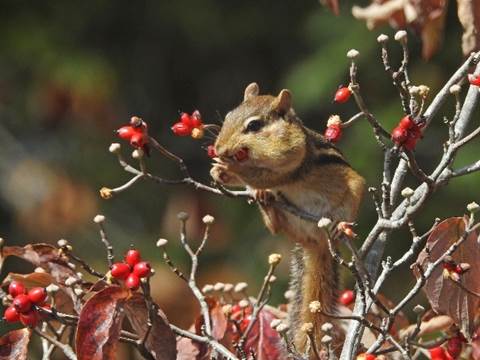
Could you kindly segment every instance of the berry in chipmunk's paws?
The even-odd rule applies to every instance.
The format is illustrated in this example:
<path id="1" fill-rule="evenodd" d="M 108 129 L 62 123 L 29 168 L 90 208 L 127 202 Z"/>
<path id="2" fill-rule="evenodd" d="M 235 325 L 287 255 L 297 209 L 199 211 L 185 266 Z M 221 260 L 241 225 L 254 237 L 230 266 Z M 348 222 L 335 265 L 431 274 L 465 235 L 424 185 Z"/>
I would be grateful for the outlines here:
<path id="1" fill-rule="evenodd" d="M 344 103 L 348 101 L 351 95 L 351 90 L 347 87 L 340 87 L 336 92 L 334 98 L 334 102 L 339 103 Z"/>

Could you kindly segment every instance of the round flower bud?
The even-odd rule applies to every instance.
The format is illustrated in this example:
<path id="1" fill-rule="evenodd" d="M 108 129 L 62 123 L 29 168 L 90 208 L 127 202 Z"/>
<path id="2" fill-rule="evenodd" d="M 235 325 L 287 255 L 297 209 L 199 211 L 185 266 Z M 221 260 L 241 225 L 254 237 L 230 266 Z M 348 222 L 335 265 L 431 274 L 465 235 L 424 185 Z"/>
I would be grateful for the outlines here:
<path id="1" fill-rule="evenodd" d="M 177 218 L 182 221 L 185 221 L 189 219 L 189 214 L 185 212 L 180 212 L 177 214 Z"/>
<path id="2" fill-rule="evenodd" d="M 404 30 L 401 30 L 397 31 L 394 37 L 396 41 L 403 42 L 401 43 L 406 43 L 407 39 L 407 32 Z"/>
<path id="3" fill-rule="evenodd" d="M 359 53 L 356 49 L 352 49 L 347 52 L 347 56 L 348 58 L 353 60 L 354 59 L 358 57 Z"/>
<path id="4" fill-rule="evenodd" d="M 268 259 L 268 263 L 271 265 L 276 265 L 281 262 L 282 256 L 282 255 L 277 253 L 273 253 L 269 255 Z"/>
<path id="5" fill-rule="evenodd" d="M 327 344 L 331 343 L 333 339 L 332 338 L 332 337 L 328 335 L 324 335 L 321 340 L 321 343 L 326 344 Z"/>
<path id="6" fill-rule="evenodd" d="M 237 283 L 234 288 L 234 292 L 238 293 L 241 292 L 245 291 L 248 287 L 248 284 L 245 282 L 239 282 L 241 283 Z"/>
<path id="7" fill-rule="evenodd" d="M 480 207 L 476 202 L 472 202 L 467 205 L 467 210 L 472 213 L 476 213 L 479 209 Z"/>
<path id="8" fill-rule="evenodd" d="M 328 218 L 324 217 L 322 217 L 318 222 L 317 226 L 320 228 L 325 228 L 329 226 L 332 222 L 332 220 Z"/>
<path id="9" fill-rule="evenodd" d="M 110 153 L 114 153 L 115 154 L 120 152 L 121 146 L 119 143 L 112 143 L 109 147 L 109 151 Z"/>
<path id="10" fill-rule="evenodd" d="M 231 314 L 233 306 L 231 304 L 227 304 L 222 306 L 222 310 L 223 314 L 227 315 Z"/>
<path id="11" fill-rule="evenodd" d="M 425 312 L 425 308 L 421 305 L 417 304 L 419 305 L 417 305 L 413 308 L 413 312 L 417 314 L 423 314 Z"/>
<path id="12" fill-rule="evenodd" d="M 295 296 L 295 292 L 291 290 L 287 290 L 284 294 L 285 299 L 289 301 L 292 300 Z"/>
<path id="13" fill-rule="evenodd" d="M 422 97 L 424 97 L 428 96 L 429 92 L 430 92 L 430 88 L 428 86 L 424 85 L 419 85 L 418 87 L 419 91 L 419 95 Z"/>
<path id="14" fill-rule="evenodd" d="M 96 215 L 93 220 L 95 223 L 99 224 L 104 222 L 105 220 L 105 216 L 101 215 Z"/>
<path id="15" fill-rule="evenodd" d="M 108 199 L 112 198 L 114 193 L 113 193 L 112 189 L 105 187 L 104 187 L 100 189 L 100 196 L 104 199 Z"/>
<path id="16" fill-rule="evenodd" d="M 51 284 L 46 287 L 46 290 L 49 295 L 50 294 L 54 294 L 59 291 L 60 287 L 54 284 Z"/>
<path id="17" fill-rule="evenodd" d="M 322 308 L 320 301 L 313 301 L 309 303 L 309 309 L 311 313 L 313 313 L 320 312 Z"/>
<path id="18" fill-rule="evenodd" d="M 333 328 L 333 325 L 331 323 L 327 322 L 323 324 L 322 323 L 321 330 L 326 333 L 330 332 Z"/>
<path id="19" fill-rule="evenodd" d="M 412 95 L 418 95 L 420 91 L 420 88 L 417 86 L 411 86 L 409 89 L 409 93 Z"/>
<path id="20" fill-rule="evenodd" d="M 132 153 L 132 158 L 136 159 L 140 159 L 143 158 L 144 154 L 144 151 L 140 148 L 135 149 Z"/>
<path id="21" fill-rule="evenodd" d="M 225 284 L 220 282 L 217 282 L 213 287 L 214 291 L 223 291 Z"/>
<path id="22" fill-rule="evenodd" d="M 205 294 L 212 292 L 214 289 L 213 285 L 209 284 L 207 284 L 202 288 L 202 292 Z"/>
<path id="23" fill-rule="evenodd" d="M 168 241 L 168 240 L 162 238 L 160 239 L 156 242 L 156 246 L 158 247 L 162 247 L 167 245 Z"/>
<path id="24" fill-rule="evenodd" d="M 204 224 L 205 224 L 209 225 L 214 223 L 215 219 L 213 216 L 209 215 L 205 215 L 202 220 Z"/>
<path id="25" fill-rule="evenodd" d="M 380 43 L 384 43 L 388 41 L 389 39 L 388 35 L 382 34 L 377 37 L 377 42 Z"/>
<path id="26" fill-rule="evenodd" d="M 194 139 L 202 139 L 204 135 L 204 131 L 202 127 L 198 128 L 193 128 L 191 133 L 191 137 Z"/>
<path id="27" fill-rule="evenodd" d="M 62 248 L 67 246 L 68 245 L 68 241 L 64 239 L 61 239 L 57 241 L 57 245 L 60 247 L 62 247 Z"/>
<path id="28" fill-rule="evenodd" d="M 231 292 L 233 290 L 234 286 L 234 285 L 230 283 L 226 283 L 225 285 L 224 283 L 224 287 L 223 291 L 226 292 Z"/>
<path id="29" fill-rule="evenodd" d="M 461 86 L 457 84 L 452 85 L 449 89 L 449 92 L 452 94 L 458 94 L 461 90 Z"/>
<path id="30" fill-rule="evenodd" d="M 305 323 L 301 326 L 301 331 L 307 333 L 312 333 L 314 328 L 314 327 L 313 323 L 309 322 Z"/>
<path id="31" fill-rule="evenodd" d="M 414 191 L 409 187 L 404 188 L 401 192 L 401 195 L 405 198 L 410 198 L 413 194 L 414 196 Z"/>
<path id="32" fill-rule="evenodd" d="M 340 116 L 335 114 L 330 116 L 327 122 L 327 127 L 331 127 L 333 125 L 340 125 L 342 124 L 342 120 L 341 120 Z"/>
<path id="33" fill-rule="evenodd" d="M 74 293 L 78 296 L 80 296 L 84 294 L 84 293 L 83 289 L 77 287 L 74 289 Z"/>
<path id="34" fill-rule="evenodd" d="M 238 304 L 242 309 L 246 308 L 250 306 L 250 302 L 246 299 L 243 299 L 239 301 Z"/>
<path id="35" fill-rule="evenodd" d="M 263 279 L 266 281 L 268 280 L 269 283 L 272 283 L 276 281 L 277 279 L 275 275 L 270 275 L 269 277 L 267 276 Z"/>
<path id="36" fill-rule="evenodd" d="M 72 286 L 77 283 L 78 280 L 75 278 L 71 276 L 69 277 L 65 280 L 65 285 L 69 287 Z"/>

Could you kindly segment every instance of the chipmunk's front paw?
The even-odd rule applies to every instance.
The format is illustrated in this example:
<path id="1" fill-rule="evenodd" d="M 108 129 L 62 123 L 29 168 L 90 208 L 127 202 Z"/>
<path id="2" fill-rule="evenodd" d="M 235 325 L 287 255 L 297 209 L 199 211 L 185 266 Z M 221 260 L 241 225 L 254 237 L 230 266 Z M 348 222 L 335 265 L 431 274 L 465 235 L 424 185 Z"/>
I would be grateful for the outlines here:
<path id="1" fill-rule="evenodd" d="M 210 172 L 211 177 L 218 183 L 224 185 L 238 185 L 239 181 L 236 175 L 228 171 L 227 167 L 225 165 L 221 164 L 214 164 Z"/>

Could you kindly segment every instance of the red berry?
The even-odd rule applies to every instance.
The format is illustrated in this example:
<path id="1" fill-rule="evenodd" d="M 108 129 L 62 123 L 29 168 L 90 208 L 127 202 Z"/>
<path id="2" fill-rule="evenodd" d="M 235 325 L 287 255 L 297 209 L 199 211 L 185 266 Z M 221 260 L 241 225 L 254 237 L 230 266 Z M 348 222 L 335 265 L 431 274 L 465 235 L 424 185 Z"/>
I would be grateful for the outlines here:
<path id="1" fill-rule="evenodd" d="M 125 262 L 132 267 L 134 266 L 141 261 L 141 256 L 139 251 L 134 249 L 132 249 L 128 251 L 125 256 Z"/>
<path id="2" fill-rule="evenodd" d="M 12 281 L 9 286 L 8 288 L 8 292 L 12 297 L 16 297 L 17 295 L 24 294 L 26 291 L 25 286 L 21 283 L 17 281 Z"/>
<path id="3" fill-rule="evenodd" d="M 28 293 L 28 297 L 32 303 L 37 304 L 41 304 L 45 301 L 47 297 L 47 293 L 45 288 L 41 287 L 36 287 L 31 289 Z"/>
<path id="4" fill-rule="evenodd" d="M 192 118 L 188 113 L 182 112 L 180 116 L 180 120 L 182 124 L 183 124 L 190 129 L 194 127 L 193 126 Z"/>
<path id="5" fill-rule="evenodd" d="M 141 132 L 136 132 L 131 138 L 130 140 L 130 144 L 134 147 L 138 148 L 142 148 L 148 141 L 148 136 L 145 134 Z"/>
<path id="6" fill-rule="evenodd" d="M 28 312 L 31 308 L 32 307 L 32 303 L 27 294 L 20 294 L 15 297 L 13 301 L 13 305 L 20 313 L 24 313 Z"/>
<path id="7" fill-rule="evenodd" d="M 414 127 L 408 131 L 408 137 L 404 143 L 403 144 L 404 148 L 408 150 L 414 150 L 419 139 L 421 135 L 421 133 L 418 127 Z"/>
<path id="8" fill-rule="evenodd" d="M 468 75 L 468 79 L 470 83 L 471 84 L 476 86 L 480 86 L 480 76 L 472 74 L 470 74 Z"/>
<path id="9" fill-rule="evenodd" d="M 188 126 L 181 122 L 177 122 L 179 123 L 175 123 L 171 128 L 174 134 L 178 136 L 190 136 L 192 131 L 192 128 Z"/>
<path id="10" fill-rule="evenodd" d="M 215 145 L 209 145 L 207 148 L 207 153 L 210 158 L 215 158 L 217 156 L 216 153 L 214 146 Z"/>
<path id="11" fill-rule="evenodd" d="M 327 140 L 332 142 L 334 143 L 341 139 L 342 133 L 342 129 L 340 125 L 338 124 L 334 124 L 329 126 L 328 126 L 325 131 L 324 135 Z"/>
<path id="12" fill-rule="evenodd" d="M 133 273 L 139 277 L 142 278 L 149 276 L 151 272 L 151 267 L 149 263 L 150 262 L 143 261 L 136 264 L 133 269 Z"/>
<path id="13" fill-rule="evenodd" d="M 347 87 L 340 87 L 336 92 L 334 98 L 334 102 L 340 103 L 344 103 L 348 101 L 351 95 L 351 92 L 349 88 Z"/>
<path id="14" fill-rule="evenodd" d="M 375 360 L 376 358 L 376 356 L 372 354 L 366 353 L 362 353 L 358 355 L 357 356 L 357 360 Z"/>
<path id="15" fill-rule="evenodd" d="M 117 131 L 117 135 L 121 138 L 125 140 L 130 140 L 134 134 L 138 133 L 138 131 L 133 127 L 129 125 L 128 126 L 124 126 L 118 129 Z"/>
<path id="16" fill-rule="evenodd" d="M 406 129 L 399 126 L 398 126 L 394 128 L 391 134 L 392 140 L 396 145 L 403 145 L 403 144 L 408 138 L 408 132 Z"/>
<path id="17" fill-rule="evenodd" d="M 202 126 L 203 125 L 202 120 L 202 118 L 200 112 L 197 110 L 196 110 L 192 113 L 191 118 L 191 123 L 194 128 L 198 128 Z"/>
<path id="18" fill-rule="evenodd" d="M 355 299 L 355 295 L 353 291 L 351 290 L 346 290 L 342 292 L 339 297 L 339 302 L 344 305 L 347 306 L 351 304 L 354 300 Z"/>
<path id="19" fill-rule="evenodd" d="M 406 130 L 411 129 L 415 124 L 411 117 L 408 115 L 401 119 L 398 126 Z"/>
<path id="20" fill-rule="evenodd" d="M 125 285 L 128 289 L 135 290 L 139 288 L 140 284 L 140 279 L 136 274 L 132 273 L 126 278 L 125 283 Z"/>
<path id="21" fill-rule="evenodd" d="M 249 156 L 248 150 L 247 148 L 243 148 L 239 150 L 234 154 L 236 161 L 241 162 L 242 162 L 248 159 L 248 154 Z"/>
<path id="22" fill-rule="evenodd" d="M 20 314 L 20 320 L 22 323 L 24 325 L 28 327 L 34 328 L 37 324 L 39 319 L 39 317 L 36 311 L 32 310 L 31 311 L 24 313 Z"/>
<path id="23" fill-rule="evenodd" d="M 111 274 L 114 278 L 119 279 L 125 279 L 130 273 L 131 269 L 129 265 L 125 263 L 121 263 L 119 262 L 113 264 L 111 270 Z"/>
<path id="24" fill-rule="evenodd" d="M 441 346 L 429 349 L 430 355 L 430 359 L 433 360 L 446 360 L 445 350 L 441 347 L 439 347 Z"/>
<path id="25" fill-rule="evenodd" d="M 5 310 L 4 315 L 4 319 L 8 322 L 15 322 L 19 321 L 20 317 L 20 315 L 16 308 L 14 306 L 10 306 Z"/>

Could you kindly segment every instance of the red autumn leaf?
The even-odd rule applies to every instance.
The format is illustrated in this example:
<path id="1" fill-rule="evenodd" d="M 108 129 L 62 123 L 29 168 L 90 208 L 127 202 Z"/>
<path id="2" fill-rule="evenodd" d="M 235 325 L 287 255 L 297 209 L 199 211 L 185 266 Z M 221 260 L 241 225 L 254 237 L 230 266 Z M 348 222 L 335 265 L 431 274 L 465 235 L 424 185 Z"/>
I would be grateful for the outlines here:
<path id="1" fill-rule="evenodd" d="M 270 323 L 276 318 L 270 311 L 263 309 L 258 313 L 258 318 L 247 337 L 244 348 L 247 354 L 253 351 L 256 360 L 276 360 L 280 358 L 281 354 L 281 338 L 277 331 L 271 328 Z"/>
<path id="2" fill-rule="evenodd" d="M 125 315 L 124 310 L 125 304 L 130 294 L 129 290 L 116 286 L 110 286 L 92 296 L 85 304 L 80 314 L 77 326 L 76 339 L 76 348 L 78 360 L 114 360 L 117 358 L 116 353 L 116 348 L 120 334 L 123 319 Z"/>
<path id="3" fill-rule="evenodd" d="M 27 328 L 22 328 L 24 329 L 14 330 L 9 332 L 0 338 L 0 360 L 27 360 L 28 346 L 31 335 L 31 331 Z"/>
<path id="4" fill-rule="evenodd" d="M 42 268 L 51 274 L 56 281 L 63 283 L 69 276 L 77 277 L 75 272 L 68 265 L 68 260 L 60 251 L 60 250 L 49 244 L 29 244 L 23 247 L 15 246 L 7 246 L 3 247 L 0 258 L 0 267 L 6 257 L 11 256 L 15 256 L 23 259 L 38 267 Z"/>
<path id="5" fill-rule="evenodd" d="M 153 355 L 156 360 L 175 360 L 177 353 L 175 336 L 169 325 L 168 321 L 164 313 L 154 304 L 155 308 L 151 317 L 152 327 L 145 343 L 147 350 Z M 130 323 L 138 336 L 142 339 L 147 330 L 148 312 L 144 295 L 139 293 L 134 293 L 132 297 L 128 299 L 125 305 L 125 312 Z"/>
<path id="6" fill-rule="evenodd" d="M 467 292 L 449 278 L 443 278 L 443 266 L 438 266 L 427 281 L 423 289 L 435 313 L 449 315 L 468 339 L 473 331 L 475 313 L 480 303 L 480 298 Z M 428 263 L 438 260 L 454 242 L 458 241 L 464 232 L 466 225 L 466 219 L 459 217 L 447 219 L 439 224 L 429 236 L 426 246 L 429 250 L 429 255 L 425 249 L 418 256 L 417 263 L 425 269 Z M 462 286 L 467 289 L 476 293 L 480 293 L 480 248 L 477 243 L 478 233 L 474 232 L 459 246 L 452 256 L 453 260 L 458 263 L 467 263 L 471 265 L 470 271 L 461 275 L 460 280 Z"/>

